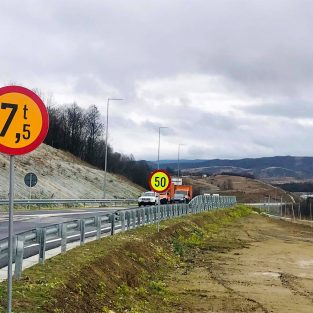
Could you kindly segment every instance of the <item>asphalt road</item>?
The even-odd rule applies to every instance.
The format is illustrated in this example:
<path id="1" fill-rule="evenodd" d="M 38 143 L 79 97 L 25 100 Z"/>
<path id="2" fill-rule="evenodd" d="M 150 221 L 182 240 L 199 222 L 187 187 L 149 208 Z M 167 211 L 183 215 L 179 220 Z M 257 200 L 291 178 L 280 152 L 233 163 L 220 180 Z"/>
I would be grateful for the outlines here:
<path id="1" fill-rule="evenodd" d="M 124 207 L 112 207 L 110 208 L 98 208 L 78 209 L 56 210 L 49 210 L 27 211 L 18 211 L 14 213 L 14 225 L 13 223 L 14 234 L 16 234 L 33 229 L 38 227 L 42 227 L 53 224 L 60 223 L 73 220 L 80 218 L 110 213 L 120 210 L 127 209 Z M 8 213 L 0 212 L 0 239 L 8 237 Z"/>

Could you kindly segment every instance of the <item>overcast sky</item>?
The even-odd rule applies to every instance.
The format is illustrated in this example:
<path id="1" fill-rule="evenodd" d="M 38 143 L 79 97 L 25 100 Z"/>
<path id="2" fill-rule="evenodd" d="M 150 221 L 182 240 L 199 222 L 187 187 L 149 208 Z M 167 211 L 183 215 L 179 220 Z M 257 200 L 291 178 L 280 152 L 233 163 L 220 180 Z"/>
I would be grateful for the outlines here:
<path id="1" fill-rule="evenodd" d="M 39 88 L 58 105 L 71 104 L 74 100 L 83 108 L 95 103 L 105 118 L 107 97 L 121 97 L 126 100 L 110 102 L 110 142 L 116 151 L 134 155 L 136 159 L 156 160 L 157 156 L 158 130 L 160 126 L 170 127 L 161 131 L 161 159 L 176 159 L 179 142 L 187 145 L 181 148 L 181 158 L 188 159 L 234 158 L 285 155 L 313 156 L 313 1 L 263 0 L 232 1 L 192 0 L 81 0 L 11 1 L 2 0 L 0 8 L 0 36 L 1 40 L 0 77 L 1 85 L 20 84 L 32 89 Z"/>

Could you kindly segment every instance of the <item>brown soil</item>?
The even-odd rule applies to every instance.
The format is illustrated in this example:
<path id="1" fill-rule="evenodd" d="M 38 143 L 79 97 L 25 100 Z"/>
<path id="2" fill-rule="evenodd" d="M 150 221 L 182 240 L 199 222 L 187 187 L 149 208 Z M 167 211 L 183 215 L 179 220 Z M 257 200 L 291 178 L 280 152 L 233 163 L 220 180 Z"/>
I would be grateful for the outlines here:
<path id="1" fill-rule="evenodd" d="M 219 234 L 214 244 L 207 243 L 206 248 L 201 249 L 193 255 L 192 261 L 183 268 L 178 269 L 168 277 L 167 282 L 170 290 L 182 299 L 180 312 L 271 312 L 289 313 L 313 312 L 313 270 L 312 227 L 297 225 L 252 214 L 239 220 Z M 229 249 L 235 242 L 242 242 L 241 248 Z"/>

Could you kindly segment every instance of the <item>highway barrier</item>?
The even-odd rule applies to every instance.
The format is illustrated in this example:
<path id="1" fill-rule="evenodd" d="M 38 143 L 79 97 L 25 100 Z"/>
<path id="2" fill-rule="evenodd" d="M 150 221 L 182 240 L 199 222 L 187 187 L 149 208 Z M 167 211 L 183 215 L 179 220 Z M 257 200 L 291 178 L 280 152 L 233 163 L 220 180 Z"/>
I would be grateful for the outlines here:
<path id="1" fill-rule="evenodd" d="M 110 205 L 123 205 L 128 204 L 128 205 L 132 204 L 137 203 L 137 199 L 116 199 L 112 198 L 114 199 L 14 199 L 14 204 L 23 205 L 39 205 L 60 204 L 82 204 L 84 205 L 89 204 Z M 0 199 L 0 205 L 6 205 L 10 204 L 8 199 Z"/>
<path id="2" fill-rule="evenodd" d="M 18 279 L 21 277 L 23 266 L 23 260 L 31 256 L 38 255 L 38 262 L 42 264 L 46 261 L 46 251 L 60 247 L 60 252 L 65 253 L 67 249 L 67 244 L 74 242 L 78 242 L 83 245 L 87 237 L 93 237 L 93 239 L 99 239 L 105 235 L 113 235 L 118 231 L 125 231 L 149 224 L 159 223 L 161 221 L 184 215 L 198 213 L 211 210 L 230 207 L 236 204 L 236 197 L 224 196 L 217 197 L 211 196 L 196 196 L 190 203 L 174 204 L 141 207 L 132 209 L 116 211 L 112 213 L 83 218 L 39 228 L 14 235 L 14 260 L 15 264 L 14 277 Z M 0 268 L 5 267 L 8 261 L 8 238 L 0 240 Z"/>

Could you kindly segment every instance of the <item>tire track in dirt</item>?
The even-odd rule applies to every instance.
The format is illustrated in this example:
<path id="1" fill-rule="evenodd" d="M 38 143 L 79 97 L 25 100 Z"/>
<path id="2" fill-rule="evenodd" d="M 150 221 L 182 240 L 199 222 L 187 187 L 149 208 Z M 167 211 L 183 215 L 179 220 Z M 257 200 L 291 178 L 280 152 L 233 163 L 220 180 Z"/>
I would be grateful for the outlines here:
<path id="1" fill-rule="evenodd" d="M 219 272 L 217 268 L 211 263 L 209 267 L 207 267 L 208 272 L 210 273 L 210 277 L 215 281 L 222 286 L 231 293 L 234 294 L 239 297 L 244 299 L 244 300 L 253 304 L 256 305 L 254 311 L 258 310 L 256 309 L 261 309 L 263 313 L 271 313 L 271 311 L 266 308 L 263 304 L 256 300 L 249 297 L 247 297 L 229 286 L 229 282 L 228 282 L 221 277 L 218 273 Z"/>
<path id="2" fill-rule="evenodd" d="M 313 303 L 313 292 L 307 291 L 303 285 L 300 282 L 298 277 L 288 273 L 280 273 L 280 275 L 279 277 L 283 286 L 291 291 L 293 294 L 298 295 L 299 295 L 308 299 Z"/>

